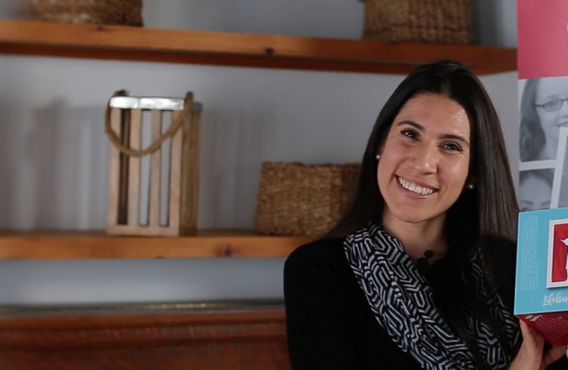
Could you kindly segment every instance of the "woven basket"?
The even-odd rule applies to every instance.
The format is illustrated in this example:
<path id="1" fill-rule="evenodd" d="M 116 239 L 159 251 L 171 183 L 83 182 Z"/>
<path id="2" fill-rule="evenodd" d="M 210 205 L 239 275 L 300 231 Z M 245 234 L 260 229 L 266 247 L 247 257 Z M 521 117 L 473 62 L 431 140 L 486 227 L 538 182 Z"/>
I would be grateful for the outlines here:
<path id="1" fill-rule="evenodd" d="M 467 44 L 472 42 L 471 9 L 470 0 L 360 0 L 365 2 L 365 21 L 363 38 L 392 42 L 444 43 L 451 44 Z"/>
<path id="2" fill-rule="evenodd" d="M 282 163 L 266 162 L 262 164 L 259 194 L 254 224 L 254 230 L 264 234 L 294 236 L 319 236 L 326 233 L 338 221 L 355 190 L 360 169 L 360 164 L 330 165 L 305 165 L 297 163 Z"/>
<path id="3" fill-rule="evenodd" d="M 20 7 L 23 17 L 27 19 L 71 23 L 85 23 L 111 25 L 138 26 L 139 27 L 143 26 L 142 13 L 142 0 L 20 0 Z"/>

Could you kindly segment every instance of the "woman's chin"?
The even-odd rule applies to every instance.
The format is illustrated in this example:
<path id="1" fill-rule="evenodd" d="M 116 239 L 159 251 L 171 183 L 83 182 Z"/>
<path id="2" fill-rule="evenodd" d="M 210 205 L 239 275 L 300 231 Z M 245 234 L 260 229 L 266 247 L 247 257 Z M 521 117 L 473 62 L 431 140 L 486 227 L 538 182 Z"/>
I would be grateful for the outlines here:
<path id="1" fill-rule="evenodd" d="M 422 208 L 409 207 L 405 207 L 405 209 L 399 209 L 391 213 L 390 218 L 397 221 L 410 224 L 418 224 L 435 220 L 439 218 L 443 218 L 445 213 L 441 214 L 437 212 L 428 212 Z"/>

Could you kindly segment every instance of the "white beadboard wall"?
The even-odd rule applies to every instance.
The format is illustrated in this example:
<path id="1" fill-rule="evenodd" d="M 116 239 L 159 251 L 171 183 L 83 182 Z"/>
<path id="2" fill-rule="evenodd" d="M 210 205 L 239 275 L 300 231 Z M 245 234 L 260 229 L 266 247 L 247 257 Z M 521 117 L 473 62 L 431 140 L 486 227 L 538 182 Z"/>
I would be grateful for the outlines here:
<path id="1" fill-rule="evenodd" d="M 193 91 L 197 100 L 204 103 L 199 224 L 200 228 L 251 228 L 254 213 L 261 161 L 344 162 L 359 160 L 377 113 L 403 76 L 274 70 L 183 65 L 6 56 L 0 57 L 0 228 L 27 229 L 103 229 L 105 220 L 107 184 L 108 141 L 104 133 L 102 120 L 106 102 L 114 91 L 124 88 L 134 95 L 183 96 L 186 91 Z M 0 306 L 23 305 L 49 305 L 282 298 L 282 259 L 107 260 L 101 261 L 0 261 Z M 363 4 L 355 0 L 206 0 L 145 0 L 144 19 L 147 27 L 210 30 L 359 39 L 363 25 Z M 516 47 L 516 23 L 515 0 L 479 0 L 473 2 L 477 41 L 485 45 Z M 507 73 L 482 78 L 502 118 L 513 169 L 517 162 L 517 73 Z M 0 17 L 11 18 L 18 16 L 11 0 L 0 0 Z"/>

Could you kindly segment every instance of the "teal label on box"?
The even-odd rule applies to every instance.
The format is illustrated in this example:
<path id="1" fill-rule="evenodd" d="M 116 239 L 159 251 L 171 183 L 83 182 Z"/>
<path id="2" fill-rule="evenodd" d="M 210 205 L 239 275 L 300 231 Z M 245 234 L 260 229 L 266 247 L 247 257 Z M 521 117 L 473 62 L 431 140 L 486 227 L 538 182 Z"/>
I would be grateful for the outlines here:
<path id="1" fill-rule="evenodd" d="M 568 274 L 567 270 L 568 248 L 568 208 L 560 208 L 547 210 L 519 213 L 519 219 L 516 280 L 515 309 L 515 314 L 524 314 L 568 311 Z"/>

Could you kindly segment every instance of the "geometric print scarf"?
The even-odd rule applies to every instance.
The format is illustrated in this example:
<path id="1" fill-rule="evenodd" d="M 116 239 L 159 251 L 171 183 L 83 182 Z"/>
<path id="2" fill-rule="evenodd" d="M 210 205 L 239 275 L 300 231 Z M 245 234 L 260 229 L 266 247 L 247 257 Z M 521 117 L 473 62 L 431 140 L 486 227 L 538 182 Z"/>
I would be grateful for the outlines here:
<path id="1" fill-rule="evenodd" d="M 434 306 L 431 289 L 424 276 L 414 264 L 400 243 L 386 232 L 380 225 L 370 222 L 368 226 L 348 236 L 344 243 L 344 251 L 348 261 L 357 279 L 378 322 L 401 349 L 412 356 L 426 370 L 456 369 L 477 369 L 474 359 L 463 340 L 452 333 L 450 329 Z M 503 329 L 513 347 L 518 349 L 521 339 L 520 331 L 512 315 L 505 307 L 497 294 L 487 280 L 483 271 L 480 252 L 476 248 L 469 255 L 474 280 L 466 285 L 474 287 L 484 297 L 488 297 L 487 304 L 495 322 Z M 489 327 L 469 314 L 466 321 L 466 330 L 473 336 L 488 367 L 492 369 L 505 369 L 512 360 L 503 349 Z"/>

